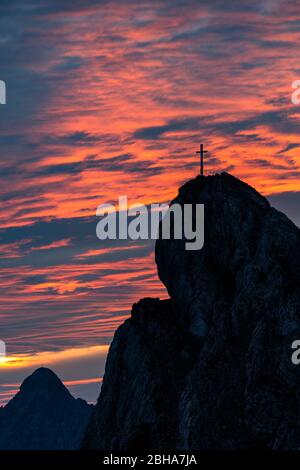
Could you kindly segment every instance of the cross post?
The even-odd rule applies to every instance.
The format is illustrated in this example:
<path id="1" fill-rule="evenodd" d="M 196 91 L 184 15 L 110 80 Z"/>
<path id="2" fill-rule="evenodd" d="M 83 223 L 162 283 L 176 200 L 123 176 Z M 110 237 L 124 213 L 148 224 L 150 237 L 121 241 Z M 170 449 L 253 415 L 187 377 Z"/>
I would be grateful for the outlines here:
<path id="1" fill-rule="evenodd" d="M 200 150 L 196 152 L 196 154 L 200 154 L 200 174 L 203 175 L 204 175 L 204 159 L 203 161 L 204 154 L 208 153 L 208 151 L 204 150 L 204 148 L 203 144 L 200 144 Z"/>

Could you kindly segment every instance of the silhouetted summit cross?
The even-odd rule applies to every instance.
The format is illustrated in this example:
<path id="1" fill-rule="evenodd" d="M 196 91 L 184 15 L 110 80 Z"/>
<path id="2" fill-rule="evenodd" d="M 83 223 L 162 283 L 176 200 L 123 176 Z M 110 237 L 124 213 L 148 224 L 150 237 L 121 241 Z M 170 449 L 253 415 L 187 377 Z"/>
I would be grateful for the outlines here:
<path id="1" fill-rule="evenodd" d="M 208 153 L 204 148 L 203 144 L 200 144 L 200 151 L 197 151 L 196 154 L 200 154 L 200 174 L 203 175 L 204 173 L 204 162 L 203 160 L 204 154 Z"/>

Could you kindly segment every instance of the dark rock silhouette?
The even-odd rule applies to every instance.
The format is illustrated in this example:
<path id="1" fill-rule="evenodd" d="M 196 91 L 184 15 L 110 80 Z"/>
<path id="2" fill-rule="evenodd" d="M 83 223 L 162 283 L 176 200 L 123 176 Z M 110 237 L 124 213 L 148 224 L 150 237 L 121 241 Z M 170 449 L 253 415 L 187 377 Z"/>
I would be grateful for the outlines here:
<path id="1" fill-rule="evenodd" d="M 300 445 L 300 366 L 293 365 L 291 343 L 300 337 L 300 230 L 283 214 L 270 207 L 268 201 L 248 185 L 227 174 L 223 174 L 205 177 L 200 176 L 184 185 L 173 203 L 205 203 L 205 244 L 201 251 L 185 251 L 185 240 L 158 240 L 156 244 L 156 258 L 159 276 L 168 289 L 170 300 L 144 299 L 133 306 L 132 315 L 117 331 L 110 349 L 101 393 L 84 438 L 83 448 L 104 450 L 233 449 L 251 448 L 262 449 L 297 449 Z"/>
<path id="2" fill-rule="evenodd" d="M 5 450 L 63 450 L 79 449 L 85 429 L 93 407 L 83 400 L 74 398 L 55 374 L 50 369 L 40 368 L 27 378 L 23 382 L 18 393 L 4 408 L 0 409 L 0 449 Z"/>

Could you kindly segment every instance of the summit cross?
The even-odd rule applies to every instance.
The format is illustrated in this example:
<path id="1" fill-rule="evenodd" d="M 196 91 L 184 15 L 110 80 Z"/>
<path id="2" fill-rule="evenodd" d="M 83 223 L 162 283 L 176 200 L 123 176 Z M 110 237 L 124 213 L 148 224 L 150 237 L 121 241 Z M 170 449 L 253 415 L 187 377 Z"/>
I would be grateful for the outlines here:
<path id="1" fill-rule="evenodd" d="M 208 153 L 208 151 L 204 150 L 204 148 L 203 144 L 200 144 L 200 150 L 196 152 L 196 154 L 200 154 L 200 174 L 203 175 L 204 175 L 204 159 L 203 161 L 204 154 Z"/>

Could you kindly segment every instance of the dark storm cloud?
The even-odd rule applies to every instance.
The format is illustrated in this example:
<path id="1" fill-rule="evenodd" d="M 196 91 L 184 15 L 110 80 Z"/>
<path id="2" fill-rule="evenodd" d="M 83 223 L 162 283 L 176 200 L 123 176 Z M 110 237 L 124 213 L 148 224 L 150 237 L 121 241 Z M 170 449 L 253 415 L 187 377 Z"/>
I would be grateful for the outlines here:
<path id="1" fill-rule="evenodd" d="M 271 168 L 275 170 L 290 170 L 290 168 L 285 165 L 280 164 L 273 161 L 272 162 L 268 160 L 258 158 L 256 159 L 246 159 L 245 162 L 250 165 L 252 166 L 264 168 Z"/>
<path id="2" fill-rule="evenodd" d="M 184 11 L 188 7 L 196 9 L 200 6 L 208 8 L 213 13 L 221 14 L 224 13 L 237 13 L 237 12 L 245 14 L 258 13 L 267 16 L 271 13 L 280 13 L 280 9 L 284 6 L 286 8 L 295 4 L 294 0 L 216 0 L 171 0 L 173 1 L 160 2 L 160 8 L 161 14 L 168 15 L 170 14 L 170 9 L 174 7 L 180 14 L 180 10 Z"/>
<path id="3" fill-rule="evenodd" d="M 293 149 L 295 148 L 299 148 L 300 146 L 300 144 L 294 143 L 290 143 L 292 144 L 288 144 L 281 152 L 282 153 L 288 152 L 288 151 Z"/>
<path id="4" fill-rule="evenodd" d="M 68 0 L 40 0 L 34 3 L 29 0 L 17 0 L 12 3 L 10 0 L 1 0 L 0 13 L 6 14 L 11 13 L 17 14 L 24 16 L 32 16 L 33 14 L 40 15 L 47 15 L 52 13 L 65 12 L 70 12 L 86 10 L 93 8 L 97 6 L 106 4 L 109 0 L 72 0 L 72 3 Z"/>
<path id="5" fill-rule="evenodd" d="M 32 225 L 17 227 L 13 227 L 0 230 L 0 240 L 2 243 L 6 243 L 18 241 L 25 239 L 44 240 L 39 244 L 47 244 L 59 239 L 69 238 L 74 236 L 84 240 L 95 232 L 95 218 L 87 218 L 61 219 L 56 219 L 49 221 L 43 221 L 37 222 Z"/>
<path id="6" fill-rule="evenodd" d="M 253 130 L 257 127 L 264 125 L 284 134 L 299 133 L 299 126 L 298 122 L 292 119 L 289 114 L 294 112 L 290 109 L 281 109 L 277 110 L 258 113 L 243 119 L 239 119 L 228 121 L 220 120 L 216 125 L 214 118 L 208 117 L 204 119 L 200 116 L 197 118 L 187 118 L 172 120 L 163 125 L 157 126 L 153 126 L 139 129 L 133 134 L 133 138 L 138 139 L 153 140 L 162 138 L 169 132 L 174 132 L 200 130 L 216 134 L 231 136 L 245 130 Z"/>
<path id="7" fill-rule="evenodd" d="M 256 114 L 244 119 L 237 120 L 230 122 L 222 122 L 211 126 L 212 130 L 228 135 L 236 134 L 242 131 L 255 129 L 260 126 L 265 126 L 278 132 L 288 135 L 299 132 L 299 125 L 297 121 L 293 120 L 289 115 L 294 113 L 292 109 L 281 109 L 279 110 L 269 111 Z"/>
<path id="8" fill-rule="evenodd" d="M 145 246 L 151 246 L 152 242 L 139 241 L 136 249 L 127 251 L 121 249 L 127 246 L 128 241 L 116 240 L 110 240 L 100 241 L 96 236 L 96 225 L 99 220 L 99 217 L 80 217 L 82 218 L 60 219 L 56 219 L 46 222 L 38 222 L 28 226 L 16 227 L 0 230 L 0 245 L 13 245 L 17 242 L 23 242 L 21 249 L 17 256 L 13 259 L 0 258 L 0 266 L 21 266 L 25 264 L 29 264 L 33 267 L 44 266 L 55 266 L 57 263 L 70 264 L 74 263 L 74 256 L 80 255 L 88 250 L 94 250 L 114 248 L 111 253 L 108 251 L 85 258 L 78 258 L 77 263 L 82 264 L 89 264 L 108 260 L 112 262 L 122 259 L 126 259 L 145 253 Z M 57 248 L 47 249 L 48 246 L 62 240 L 68 240 L 68 244 Z M 116 250 L 119 246 L 121 251 Z M 34 280 L 38 279 L 33 275 Z"/>
<path id="9" fill-rule="evenodd" d="M 26 274 L 23 278 L 23 283 L 28 284 L 29 284 L 33 285 L 42 283 L 47 281 L 48 277 L 47 275 L 38 275 L 26 276 Z"/>
<path id="10" fill-rule="evenodd" d="M 158 126 L 154 126 L 143 128 L 138 130 L 133 134 L 133 138 L 138 139 L 157 139 L 163 136 L 169 132 L 189 130 L 195 130 L 199 125 L 199 119 L 189 118 L 182 118 L 184 119 L 172 120 L 164 125 Z"/>
<path id="11" fill-rule="evenodd" d="M 161 173 L 164 169 L 162 166 L 154 165 L 152 161 L 146 160 L 140 161 L 135 159 L 133 155 L 129 154 L 124 154 L 108 158 L 102 158 L 99 156 L 95 155 L 88 157 L 80 162 L 67 163 L 56 165 L 49 165 L 33 173 L 33 176 L 67 175 L 78 175 L 88 170 L 107 171 L 112 172 L 117 171 L 121 171 L 129 173 L 135 173 L 139 176 L 152 175 Z"/>
<path id="12" fill-rule="evenodd" d="M 85 131 L 78 131 L 66 135 L 58 136 L 60 135 L 54 136 L 46 136 L 44 140 L 44 144 L 54 145 L 79 146 L 91 146 L 95 145 L 101 141 L 101 136 L 93 135 Z"/>
<path id="13" fill-rule="evenodd" d="M 55 72 L 62 72 L 66 73 L 66 72 L 79 69 L 79 68 L 88 66 L 88 60 L 78 56 L 70 56 L 65 58 L 52 69 Z"/>

